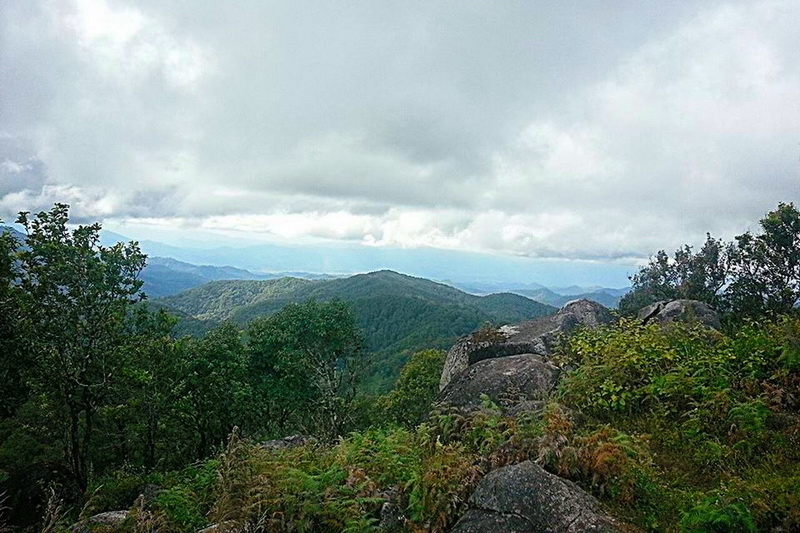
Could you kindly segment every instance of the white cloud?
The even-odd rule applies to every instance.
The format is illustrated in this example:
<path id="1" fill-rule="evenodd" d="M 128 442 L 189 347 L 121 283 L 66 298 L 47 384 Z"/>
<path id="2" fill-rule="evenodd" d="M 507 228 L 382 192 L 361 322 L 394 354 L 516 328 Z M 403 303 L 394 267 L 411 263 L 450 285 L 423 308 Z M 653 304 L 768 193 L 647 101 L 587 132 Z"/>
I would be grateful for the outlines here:
<path id="1" fill-rule="evenodd" d="M 679 6 L 556 5 L 544 7 L 501 3 L 440 6 L 422 2 L 300 10 L 290 3 L 237 5 L 75 0 L 5 7 L 7 45 L 0 49 L 0 75 L 11 81 L 0 89 L 0 139 L 21 139 L 26 149 L 0 153 L 0 177 L 12 184 L 0 184 L 0 209 L 38 209 L 55 200 L 74 202 L 81 216 L 169 221 L 182 226 L 255 232 L 288 240 L 319 239 L 350 240 L 370 245 L 480 250 L 524 256 L 624 260 L 701 239 L 707 230 L 728 237 L 745 229 L 779 201 L 800 198 L 800 64 L 797 2 L 683 3 Z"/>

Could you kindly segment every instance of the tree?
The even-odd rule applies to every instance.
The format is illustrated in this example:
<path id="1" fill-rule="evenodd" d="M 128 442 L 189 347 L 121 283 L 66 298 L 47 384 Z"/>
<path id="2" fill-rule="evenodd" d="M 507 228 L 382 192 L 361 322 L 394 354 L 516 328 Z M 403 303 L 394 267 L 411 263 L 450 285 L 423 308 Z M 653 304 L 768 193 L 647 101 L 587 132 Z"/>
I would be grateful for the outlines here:
<path id="1" fill-rule="evenodd" d="M 125 450 L 128 439 L 133 439 L 137 454 L 133 462 L 140 463 L 148 470 L 153 469 L 159 460 L 159 444 L 164 443 L 167 426 L 176 422 L 176 406 L 184 377 L 182 365 L 183 356 L 180 343 L 171 337 L 171 332 L 178 319 L 161 310 L 152 312 L 143 306 L 139 306 L 130 313 L 126 322 L 128 340 L 123 371 L 123 378 L 115 383 L 112 405 L 109 406 L 117 430 L 120 448 L 116 454 L 117 458 L 126 462 L 131 460 Z M 173 435 L 169 447 L 162 446 L 165 454 L 183 459 L 181 441 Z"/>
<path id="2" fill-rule="evenodd" d="M 341 302 L 318 303 L 311 301 L 301 304 L 290 304 L 274 315 L 254 321 L 249 328 L 251 371 L 256 381 L 255 387 L 270 418 L 276 422 L 279 430 L 284 431 L 293 425 L 318 433 L 329 439 L 341 435 L 350 418 L 349 408 L 356 393 L 356 386 L 365 360 L 363 338 L 347 305 Z"/>
<path id="3" fill-rule="evenodd" d="M 227 323 L 217 327 L 200 340 L 190 338 L 184 339 L 178 373 L 183 376 L 178 387 L 178 408 L 184 423 L 196 434 L 196 458 L 205 458 L 213 445 L 223 442 L 235 426 L 242 425 L 246 419 L 246 409 L 252 404 L 251 389 L 247 375 L 247 360 L 239 329 L 232 324 Z"/>
<path id="4" fill-rule="evenodd" d="M 695 254 L 690 246 L 679 248 L 671 259 L 662 249 L 631 278 L 633 289 L 620 301 L 620 311 L 624 314 L 632 314 L 642 307 L 656 301 L 683 298 L 701 300 L 727 313 L 728 319 L 735 322 L 750 317 L 791 312 L 800 300 L 800 213 L 792 203 L 780 203 L 776 210 L 769 212 L 760 222 L 761 231 L 756 234 L 748 232 L 736 237 L 732 244 L 708 236 L 704 246 Z"/>
<path id="5" fill-rule="evenodd" d="M 27 388 L 24 382 L 24 369 L 29 365 L 26 355 L 22 350 L 22 323 L 20 315 L 20 293 L 14 269 L 19 242 L 9 231 L 0 231 L 0 307 L 3 311 L 0 315 L 0 420 L 11 417 L 27 396 Z"/>
<path id="6" fill-rule="evenodd" d="M 619 308 L 623 314 L 633 314 L 643 307 L 660 300 L 691 299 L 703 301 L 716 308 L 721 305 L 722 291 L 728 280 L 733 252 L 732 246 L 707 234 L 706 241 L 700 250 L 694 254 L 691 246 L 686 245 L 676 250 L 671 258 L 664 250 L 660 250 L 649 262 L 630 278 L 632 283 L 632 290 L 621 300 Z"/>
<path id="7" fill-rule="evenodd" d="M 797 304 L 800 299 L 800 213 L 793 204 L 780 203 L 777 209 L 768 213 L 760 222 L 761 232 L 755 235 L 749 232 L 736 237 L 736 253 L 734 258 L 733 279 L 727 291 L 727 302 L 731 312 L 737 317 L 756 316 L 766 313 L 778 314 L 790 312 Z"/>
<path id="8" fill-rule="evenodd" d="M 86 490 L 91 468 L 90 464 L 96 417 L 121 369 L 125 317 L 131 305 L 141 299 L 139 273 L 144 266 L 146 257 L 135 242 L 105 247 L 99 244 L 100 224 L 82 225 L 73 230 L 68 229 L 68 205 L 57 204 L 48 212 L 41 212 L 32 217 L 26 212 L 21 213 L 16 221 L 24 227 L 26 234 L 25 246 L 16 253 L 14 268 L 21 296 L 21 314 L 27 330 L 26 342 L 33 365 L 28 375 L 29 382 L 50 419 L 63 428 L 65 454 L 77 488 L 82 492 Z"/>
<path id="9" fill-rule="evenodd" d="M 439 350 L 423 350 L 413 354 L 407 363 L 402 369 L 394 389 L 381 399 L 388 419 L 398 424 L 413 427 L 420 423 L 428 413 L 439 392 L 439 385 L 446 352 Z"/>

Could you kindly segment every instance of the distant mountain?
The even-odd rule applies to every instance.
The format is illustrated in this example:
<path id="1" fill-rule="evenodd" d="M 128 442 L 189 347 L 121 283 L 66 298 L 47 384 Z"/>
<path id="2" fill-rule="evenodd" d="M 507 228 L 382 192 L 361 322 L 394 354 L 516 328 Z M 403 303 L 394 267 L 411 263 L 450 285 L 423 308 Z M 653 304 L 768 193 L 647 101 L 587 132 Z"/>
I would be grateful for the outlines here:
<path id="1" fill-rule="evenodd" d="M 477 295 L 485 295 L 503 292 L 512 292 L 517 293 L 522 290 L 530 290 L 532 291 L 547 288 L 543 285 L 538 283 L 517 283 L 484 281 L 460 282 L 456 282 L 448 280 L 442 282 L 469 293 Z"/>
<path id="2" fill-rule="evenodd" d="M 144 282 L 143 290 L 150 298 L 154 298 L 172 295 L 202 285 L 211 281 L 224 280 L 239 280 L 272 279 L 278 277 L 277 275 L 266 275 L 256 274 L 246 270 L 228 266 L 195 265 L 164 257 L 150 257 L 147 261 L 147 265 L 143 270 L 140 277 Z"/>
<path id="3" fill-rule="evenodd" d="M 488 283 L 484 282 L 462 283 L 455 283 L 448 281 L 446 282 L 471 294 L 484 295 L 494 292 L 509 292 L 522 295 L 544 304 L 559 307 L 572 300 L 584 298 L 595 301 L 609 308 L 617 308 L 621 297 L 630 292 L 630 287 L 622 288 L 611 288 L 594 285 L 594 286 L 583 287 L 575 285 L 566 287 L 549 288 L 537 283 Z"/>
<path id="4" fill-rule="evenodd" d="M 247 270 L 229 266 L 196 265 L 164 257 L 149 257 L 140 277 L 144 282 L 143 290 L 151 298 L 156 298 L 173 295 L 199 286 L 212 281 L 227 280 L 262 280 L 275 279 L 287 276 L 310 279 L 336 279 L 330 275 L 299 272 L 265 273 L 255 273 Z"/>
<path id="5" fill-rule="evenodd" d="M 557 307 L 561 307 L 569 301 L 583 298 L 591 300 L 610 308 L 617 308 L 620 300 L 630 289 L 614 289 L 600 288 L 596 290 L 587 292 L 583 289 L 584 292 L 577 292 L 572 290 L 567 293 L 558 293 L 553 289 L 543 288 L 532 290 L 515 290 L 514 292 L 532 299 L 536 301 Z"/>
<path id="6" fill-rule="evenodd" d="M 433 280 L 452 280 L 470 293 L 485 294 L 510 291 L 514 288 L 531 289 L 571 284 L 617 286 L 626 283 L 631 266 L 562 260 L 550 260 L 430 248 L 397 248 L 386 246 L 365 246 L 359 243 L 328 242 L 308 243 L 262 242 L 187 230 L 179 241 L 173 233 L 171 244 L 154 240 L 152 235 L 140 232 L 138 240 L 143 251 L 152 257 L 169 257 L 193 264 L 222 266 L 229 265 L 255 272 L 280 273 L 294 271 L 345 275 L 389 269 Z M 104 229 L 101 233 L 104 242 L 127 241 L 131 238 Z"/>
<path id="7" fill-rule="evenodd" d="M 483 296 L 475 296 L 446 285 L 389 271 L 380 271 L 331 280 L 308 280 L 288 277 L 270 280 L 215 281 L 175 295 L 153 300 L 152 305 L 160 305 L 184 317 L 181 326 L 185 332 L 196 332 L 227 319 L 242 325 L 257 317 L 272 314 L 291 302 L 341 300 L 350 303 L 360 326 L 364 329 L 369 350 L 377 355 L 372 385 L 376 389 L 383 389 L 390 385 L 409 353 L 424 348 L 447 348 L 458 337 L 474 330 L 486 322 L 497 324 L 511 323 L 554 313 L 556 309 L 517 294 L 506 293 Z"/>
<path id="8" fill-rule="evenodd" d="M 26 235 L 21 232 L 10 226 L 0 226 L 0 233 L 7 232 L 14 236 L 17 241 L 22 242 L 26 240 Z"/>

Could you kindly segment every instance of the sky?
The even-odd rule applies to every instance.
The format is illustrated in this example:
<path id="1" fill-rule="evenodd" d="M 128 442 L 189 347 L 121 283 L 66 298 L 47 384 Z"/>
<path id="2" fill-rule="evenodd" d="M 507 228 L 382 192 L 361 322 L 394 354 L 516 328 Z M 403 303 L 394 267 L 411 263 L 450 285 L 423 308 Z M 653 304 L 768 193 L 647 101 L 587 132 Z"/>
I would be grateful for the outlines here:
<path id="1" fill-rule="evenodd" d="M 781 201 L 800 201 L 800 2 L 775 0 L 748 2 L 579 1 L 537 2 L 524 0 L 360 1 L 7 0 L 0 3 L 0 218 L 9 221 L 18 210 L 45 210 L 57 201 L 71 204 L 74 221 L 102 221 L 105 227 L 141 239 L 153 234 L 177 241 L 232 240 L 474 252 L 565 264 L 570 262 L 629 270 L 658 249 L 700 243 L 707 232 L 726 238 L 757 227 L 758 220 Z"/>

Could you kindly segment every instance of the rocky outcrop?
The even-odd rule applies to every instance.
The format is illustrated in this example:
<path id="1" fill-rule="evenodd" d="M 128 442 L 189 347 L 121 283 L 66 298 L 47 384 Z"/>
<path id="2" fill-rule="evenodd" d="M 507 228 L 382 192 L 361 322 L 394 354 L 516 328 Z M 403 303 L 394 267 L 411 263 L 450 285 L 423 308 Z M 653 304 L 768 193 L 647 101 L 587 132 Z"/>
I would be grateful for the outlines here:
<path id="1" fill-rule="evenodd" d="M 574 484 L 551 474 L 530 460 L 525 462 L 495 470 L 487 475 L 479 484 L 469 500 L 470 508 L 452 529 L 452 533 L 481 533 L 489 531 L 499 533 L 577 533 L 581 532 L 618 533 L 622 531 L 614 520 L 604 514 L 598 501 Z"/>
<path id="2" fill-rule="evenodd" d="M 643 308 L 638 312 L 638 318 L 643 324 L 654 323 L 667 324 L 675 322 L 687 322 L 696 321 L 706 326 L 716 329 L 721 329 L 719 314 L 715 310 L 705 303 L 700 301 L 687 299 L 680 299 L 671 301 L 660 301 Z"/>
<path id="3" fill-rule="evenodd" d="M 593 301 L 582 299 L 567 303 L 554 315 L 496 329 L 478 331 L 459 340 L 448 352 L 440 382 L 440 390 L 444 389 L 455 375 L 472 365 L 483 360 L 513 355 L 526 354 L 550 355 L 556 342 L 561 334 L 572 330 L 579 326 L 595 327 L 612 321 L 613 317 L 607 308 Z"/>
<path id="4" fill-rule="evenodd" d="M 497 405 L 507 408 L 528 401 L 546 399 L 554 388 L 560 374 L 560 369 L 537 354 L 522 354 L 484 360 L 474 364 L 456 374 L 441 393 L 439 399 L 439 404 L 457 407 L 465 411 L 471 411 L 481 407 L 481 398 L 484 393 Z"/>

